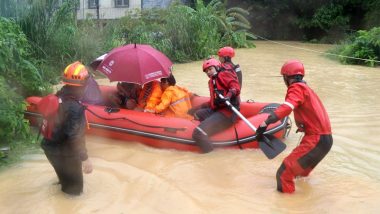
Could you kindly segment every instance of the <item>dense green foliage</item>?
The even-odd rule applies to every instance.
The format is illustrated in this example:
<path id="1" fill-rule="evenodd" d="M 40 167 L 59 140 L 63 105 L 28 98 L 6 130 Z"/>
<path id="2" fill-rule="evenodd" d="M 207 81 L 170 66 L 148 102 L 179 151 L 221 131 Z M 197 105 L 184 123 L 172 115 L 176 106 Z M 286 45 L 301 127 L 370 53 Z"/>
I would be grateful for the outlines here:
<path id="1" fill-rule="evenodd" d="M 315 0 L 311 1 L 299 0 L 230 0 L 230 4 L 236 6 L 236 5 L 250 9 L 251 15 L 249 19 L 251 23 L 255 28 L 252 32 L 270 39 L 283 40 L 297 40 L 316 41 L 333 43 L 345 38 L 347 33 L 349 33 L 364 29 L 368 30 L 374 27 L 380 26 L 380 0 Z"/>
<path id="2" fill-rule="evenodd" d="M 340 61 L 346 64 L 363 64 L 374 67 L 380 65 L 380 63 L 374 61 L 380 61 L 380 27 L 371 29 L 370 31 L 361 30 L 356 33 L 346 40 L 339 46 L 334 50 L 330 52 L 342 56 L 338 57 Z M 360 60 L 354 58 L 369 59 L 367 60 Z M 345 56 L 353 57 L 352 58 L 344 57 Z"/>
<path id="3" fill-rule="evenodd" d="M 31 52 L 30 47 L 25 35 L 22 32 L 17 24 L 13 21 L 0 17 L 0 137 L 1 141 L 0 147 L 21 140 L 30 142 L 30 136 L 28 123 L 24 118 L 24 111 L 26 107 L 24 102 L 23 97 L 35 94 L 40 94 L 49 87 L 44 83 L 38 70 L 34 65 L 35 63 L 31 57 Z"/>
<path id="4" fill-rule="evenodd" d="M 28 40 L 16 23 L 10 20 L 0 17 L 0 75 L 5 78 L 5 83 L 13 88 L 19 95 L 26 96 L 35 94 L 39 94 L 47 89 L 48 87 L 44 82 L 39 71 L 35 66 L 36 62 L 31 57 L 31 49 Z"/>
<path id="5" fill-rule="evenodd" d="M 58 7 L 60 1 L 56 0 L 34 0 L 29 8 L 24 8 L 22 13 L 18 18 L 18 22 L 26 35 L 33 46 L 33 56 L 41 60 L 40 67 L 46 77 L 51 83 L 55 83 L 59 80 L 60 74 L 65 66 L 70 63 L 77 60 L 87 63 L 94 59 L 96 55 L 103 53 L 102 40 L 105 40 L 94 21 L 86 20 L 79 27 L 76 18 L 76 5 L 77 1 L 73 0 L 67 1 Z"/>
<path id="6" fill-rule="evenodd" d="M 248 12 L 240 8 L 233 8 L 226 10 L 225 5 L 219 0 L 214 0 L 206 5 L 201 0 L 197 0 L 194 8 L 180 4 L 174 4 L 167 10 L 159 10 L 155 9 L 151 10 L 133 11 L 125 16 L 118 22 L 114 23 L 114 27 L 110 29 L 113 35 L 112 40 L 109 44 L 136 43 L 145 43 L 150 44 L 162 51 L 174 61 L 181 62 L 203 59 L 216 53 L 217 49 L 223 46 L 228 45 L 235 47 L 254 47 L 253 42 L 247 39 L 255 37 L 247 31 L 250 29 L 249 23 L 245 18 Z"/>

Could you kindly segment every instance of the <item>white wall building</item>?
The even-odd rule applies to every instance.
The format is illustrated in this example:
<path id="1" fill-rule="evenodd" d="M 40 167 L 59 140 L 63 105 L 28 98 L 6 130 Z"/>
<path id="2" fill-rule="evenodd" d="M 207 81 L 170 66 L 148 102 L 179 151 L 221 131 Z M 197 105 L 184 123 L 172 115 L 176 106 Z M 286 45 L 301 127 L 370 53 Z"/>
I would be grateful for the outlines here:
<path id="1" fill-rule="evenodd" d="M 165 8 L 169 6 L 172 0 L 79 0 L 80 5 L 77 11 L 77 19 L 84 19 L 88 17 L 98 18 L 101 19 L 116 19 L 121 17 L 125 15 L 127 11 L 131 10 L 140 9 L 159 7 L 160 8 Z M 99 7 L 97 6 L 99 3 Z"/>

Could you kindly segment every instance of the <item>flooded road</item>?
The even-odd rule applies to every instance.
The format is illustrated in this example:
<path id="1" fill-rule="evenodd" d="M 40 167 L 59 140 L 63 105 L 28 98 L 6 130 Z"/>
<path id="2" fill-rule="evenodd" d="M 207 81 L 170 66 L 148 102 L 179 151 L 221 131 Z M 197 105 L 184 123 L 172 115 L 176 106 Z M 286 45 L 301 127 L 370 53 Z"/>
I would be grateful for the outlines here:
<path id="1" fill-rule="evenodd" d="M 278 71 L 287 59 L 298 59 L 304 62 L 306 73 L 305 79 L 321 98 L 330 116 L 333 132 L 334 144 L 331 151 L 308 177 L 296 180 L 296 192 L 291 195 L 277 193 L 275 175 L 282 161 L 299 142 L 302 134 L 295 134 L 295 126 L 286 141 L 288 148 L 274 160 L 268 160 L 260 150 L 231 150 L 219 149 L 209 154 L 203 154 L 151 148 L 134 142 L 124 142 L 92 136 L 87 136 L 87 146 L 94 165 L 94 173 L 84 176 L 85 184 L 84 194 L 78 197 L 69 197 L 60 192 L 55 173 L 43 154 L 26 156 L 23 162 L 0 172 L 0 213 L 7 213 L 192 213 L 362 213 L 378 213 L 380 193 L 380 147 L 378 134 L 380 129 L 380 69 L 349 65 L 342 65 L 325 57 L 320 53 L 332 47 L 328 45 L 306 44 L 294 42 L 286 42 L 287 46 L 266 42 L 256 42 L 257 49 L 239 49 L 233 61 L 240 64 L 243 72 L 242 100 L 252 99 L 259 102 L 283 102 L 286 88 Z M 183 86 L 200 95 L 208 95 L 207 78 L 201 70 L 202 61 L 174 65 L 174 72 L 178 85 Z M 311 49 L 318 52 L 307 51 L 303 49 Z"/>

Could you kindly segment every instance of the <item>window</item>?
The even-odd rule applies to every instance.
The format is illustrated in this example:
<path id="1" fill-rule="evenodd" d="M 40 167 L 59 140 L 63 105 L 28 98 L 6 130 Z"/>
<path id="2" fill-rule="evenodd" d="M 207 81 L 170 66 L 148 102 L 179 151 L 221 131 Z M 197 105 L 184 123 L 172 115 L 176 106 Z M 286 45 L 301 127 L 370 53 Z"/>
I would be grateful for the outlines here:
<path id="1" fill-rule="evenodd" d="M 129 0 L 115 0 L 115 7 L 129 7 Z"/>
<path id="2" fill-rule="evenodd" d="M 99 0 L 88 0 L 88 8 L 91 9 L 96 9 L 99 3 Z"/>

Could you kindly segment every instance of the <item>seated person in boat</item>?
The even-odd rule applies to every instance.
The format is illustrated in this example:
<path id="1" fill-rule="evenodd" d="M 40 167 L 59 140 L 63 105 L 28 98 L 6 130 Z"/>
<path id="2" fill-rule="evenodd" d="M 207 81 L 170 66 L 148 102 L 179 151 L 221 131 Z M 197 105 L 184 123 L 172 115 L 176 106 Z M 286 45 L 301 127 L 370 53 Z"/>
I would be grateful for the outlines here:
<path id="1" fill-rule="evenodd" d="M 141 111 L 152 111 L 156 105 L 160 103 L 161 99 L 162 91 L 162 89 L 160 85 L 160 81 L 155 80 L 144 84 L 144 85 L 139 95 L 138 99 L 137 106 L 134 110 Z"/>
<path id="2" fill-rule="evenodd" d="M 212 58 L 203 62 L 203 71 L 209 78 L 209 82 L 208 82 L 210 94 L 210 101 L 202 106 L 193 108 L 188 112 L 194 114 L 195 118 L 202 122 L 193 131 L 192 137 L 203 153 L 207 153 L 213 151 L 213 146 L 208 137 L 211 136 L 226 129 L 235 123 L 236 119 L 236 115 L 228 108 L 224 101 L 228 100 L 235 108 L 239 109 L 240 101 L 240 87 L 236 73 L 232 72 L 221 71 L 219 62 L 216 59 Z M 217 95 L 219 94 L 223 95 L 224 99 L 222 99 Z"/>
<path id="3" fill-rule="evenodd" d="M 141 90 L 141 86 L 139 84 L 124 82 L 119 82 L 117 85 L 117 94 L 112 96 L 111 95 L 111 100 L 112 106 L 115 106 L 128 109 L 133 109 L 137 106 L 138 98 L 139 95 Z"/>
<path id="4" fill-rule="evenodd" d="M 190 102 L 191 93 L 186 89 L 176 85 L 176 81 L 172 73 L 168 78 L 161 78 L 161 87 L 164 91 L 161 97 L 161 102 L 155 106 L 153 110 L 146 110 L 149 112 L 155 113 L 159 113 L 169 117 L 178 117 L 188 119 L 193 119 L 193 117 L 186 113 L 191 109 L 191 100 Z"/>

